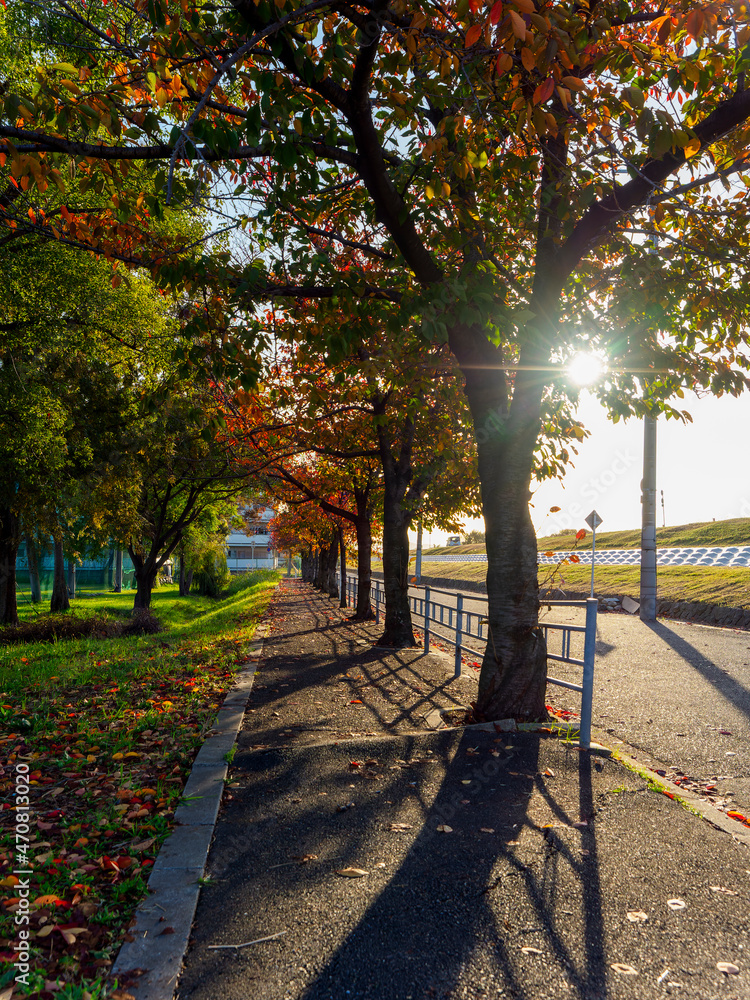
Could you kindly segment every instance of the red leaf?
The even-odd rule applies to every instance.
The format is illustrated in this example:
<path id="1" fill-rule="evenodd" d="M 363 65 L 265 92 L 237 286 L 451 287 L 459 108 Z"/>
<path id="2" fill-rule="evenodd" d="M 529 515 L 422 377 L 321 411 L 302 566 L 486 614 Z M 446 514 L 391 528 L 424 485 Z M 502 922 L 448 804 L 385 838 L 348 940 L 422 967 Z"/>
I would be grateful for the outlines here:
<path id="1" fill-rule="evenodd" d="M 503 11 L 503 7 L 502 0 L 496 0 L 490 11 L 489 18 L 491 24 L 496 25 L 501 19 Z"/>
<path id="2" fill-rule="evenodd" d="M 585 529 L 580 529 L 576 534 L 576 540 L 580 540 L 584 538 L 585 537 L 587 533 Z"/>
<path id="3" fill-rule="evenodd" d="M 536 87 L 533 97 L 533 103 L 536 104 L 544 103 L 552 94 L 554 90 L 554 78 L 550 76 Z"/>
<path id="4" fill-rule="evenodd" d="M 580 557 L 576 554 L 574 553 L 569 556 L 570 563 L 579 563 L 580 561 Z"/>
<path id="5" fill-rule="evenodd" d="M 482 35 L 483 29 L 483 25 L 472 25 L 467 31 L 465 39 L 465 45 L 467 49 L 473 46 L 479 40 Z"/>

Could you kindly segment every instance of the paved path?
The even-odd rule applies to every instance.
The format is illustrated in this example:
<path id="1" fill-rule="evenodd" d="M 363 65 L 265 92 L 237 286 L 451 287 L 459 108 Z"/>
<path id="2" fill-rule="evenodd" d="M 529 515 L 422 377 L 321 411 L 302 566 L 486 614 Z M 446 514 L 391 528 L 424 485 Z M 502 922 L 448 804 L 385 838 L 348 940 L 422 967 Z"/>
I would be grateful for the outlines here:
<path id="1" fill-rule="evenodd" d="M 650 625 L 622 612 L 599 612 L 598 623 L 593 718 L 595 737 L 606 744 L 623 743 L 640 759 L 706 796 L 720 807 L 750 816 L 750 632 L 661 619 Z M 542 613 L 542 621 L 584 624 L 585 612 L 581 609 L 557 608 Z M 549 701 L 558 708 L 579 711 L 579 696 L 560 687 L 549 686 Z M 580 683 L 580 669 L 550 662 L 550 675 Z M 473 595 L 466 595 L 463 607 L 477 613 L 487 608 Z M 441 589 L 439 601 L 455 606 L 455 597 Z M 464 669 L 476 679 L 472 657 L 466 657 Z M 453 649 L 448 643 L 442 643 L 445 650 Z"/>
<path id="2" fill-rule="evenodd" d="M 521 1000 L 642 1000 L 673 995 L 695 1000 L 746 1000 L 750 997 L 749 850 L 664 796 L 616 762 L 580 752 L 565 742 L 530 733 L 498 734 L 468 729 L 426 733 L 419 722 L 428 706 L 465 701 L 467 681 L 450 682 L 448 660 L 414 651 L 392 653 L 372 648 L 377 628 L 344 622 L 331 602 L 301 586 L 285 584 L 278 594 L 209 861 L 211 880 L 201 894 L 190 953 L 178 988 L 178 1000 L 471 1000 L 488 997 Z M 274 935 L 280 938 L 239 948 L 216 948 Z M 720 962 L 734 963 L 737 975 L 718 970 Z"/>

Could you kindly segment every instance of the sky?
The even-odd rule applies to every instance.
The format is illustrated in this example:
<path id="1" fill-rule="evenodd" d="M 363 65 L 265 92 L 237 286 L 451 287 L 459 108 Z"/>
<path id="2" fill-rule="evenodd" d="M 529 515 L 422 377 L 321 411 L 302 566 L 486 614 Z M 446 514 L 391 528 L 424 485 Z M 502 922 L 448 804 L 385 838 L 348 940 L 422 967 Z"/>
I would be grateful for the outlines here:
<path id="1" fill-rule="evenodd" d="M 688 391 L 679 405 L 694 417 L 691 425 L 660 417 L 657 424 L 657 526 L 662 526 L 661 490 L 663 490 L 666 526 L 750 516 L 750 393 L 738 399 L 729 396 L 699 398 Z M 581 394 L 578 415 L 592 435 L 578 445 L 579 453 L 562 483 L 555 480 L 540 485 L 532 500 L 532 516 L 538 536 L 553 534 L 565 528 L 586 528 L 585 517 L 595 508 L 603 521 L 599 531 L 639 528 L 641 523 L 640 484 L 643 472 L 643 422 L 635 419 L 613 425 L 596 399 L 584 390 Z M 424 539 L 425 546 L 443 544 L 448 533 L 435 531 Z M 467 520 L 466 529 L 484 529 L 481 521 Z M 560 512 L 548 513 L 551 506 L 560 506 Z"/>

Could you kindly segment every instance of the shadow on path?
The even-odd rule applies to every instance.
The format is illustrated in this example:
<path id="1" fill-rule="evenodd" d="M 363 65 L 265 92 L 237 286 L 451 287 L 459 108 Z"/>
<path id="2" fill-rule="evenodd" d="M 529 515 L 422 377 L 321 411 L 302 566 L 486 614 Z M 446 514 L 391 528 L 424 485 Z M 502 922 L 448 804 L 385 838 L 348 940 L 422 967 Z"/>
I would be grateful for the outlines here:
<path id="1" fill-rule="evenodd" d="M 687 663 L 701 674 L 726 700 L 750 719 L 750 691 L 687 641 L 665 625 L 659 621 L 651 623 L 646 623 L 653 632 L 676 652 Z"/>

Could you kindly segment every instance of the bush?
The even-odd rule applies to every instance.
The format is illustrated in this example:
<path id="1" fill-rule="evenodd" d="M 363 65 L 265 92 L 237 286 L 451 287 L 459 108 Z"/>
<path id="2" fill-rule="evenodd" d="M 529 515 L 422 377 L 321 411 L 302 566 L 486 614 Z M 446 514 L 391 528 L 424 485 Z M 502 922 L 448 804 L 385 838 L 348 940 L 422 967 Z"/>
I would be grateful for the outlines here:
<path id="1" fill-rule="evenodd" d="M 199 595 L 217 598 L 229 584 L 231 576 L 227 565 L 226 550 L 223 540 L 213 539 L 207 543 L 200 554 L 200 560 L 192 578 L 192 586 Z"/>
<path id="2" fill-rule="evenodd" d="M 121 635 L 126 636 L 150 634 L 155 634 L 163 631 L 163 627 L 159 619 L 149 609 L 139 608 L 134 609 L 128 620 L 121 627 Z"/>
<path id="3" fill-rule="evenodd" d="M 103 639 L 134 635 L 153 634 L 162 631 L 162 624 L 151 611 L 146 609 L 136 609 L 125 621 L 112 619 L 107 616 L 81 616 L 74 613 L 64 613 L 43 615 L 32 621 L 25 621 L 15 625 L 0 628 L 0 645 L 9 645 L 19 643 L 53 642 L 72 639 L 89 638 Z"/>

